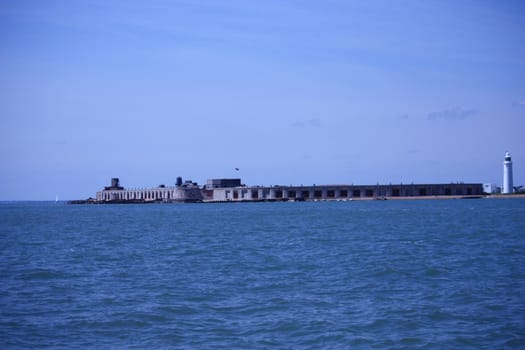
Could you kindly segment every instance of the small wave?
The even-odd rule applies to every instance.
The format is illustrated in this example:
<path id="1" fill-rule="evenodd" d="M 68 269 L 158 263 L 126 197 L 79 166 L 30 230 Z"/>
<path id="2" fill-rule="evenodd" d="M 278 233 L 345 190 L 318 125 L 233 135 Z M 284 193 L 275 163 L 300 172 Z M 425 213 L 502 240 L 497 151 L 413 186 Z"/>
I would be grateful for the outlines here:
<path id="1" fill-rule="evenodd" d="M 431 277 L 435 277 L 441 275 L 442 273 L 439 269 L 433 268 L 427 268 L 425 271 L 425 276 Z"/>
<path id="2" fill-rule="evenodd" d="M 23 271 L 19 277 L 23 280 L 48 280 L 65 278 L 69 275 L 61 271 L 50 270 L 48 269 L 34 269 L 27 271 Z"/>

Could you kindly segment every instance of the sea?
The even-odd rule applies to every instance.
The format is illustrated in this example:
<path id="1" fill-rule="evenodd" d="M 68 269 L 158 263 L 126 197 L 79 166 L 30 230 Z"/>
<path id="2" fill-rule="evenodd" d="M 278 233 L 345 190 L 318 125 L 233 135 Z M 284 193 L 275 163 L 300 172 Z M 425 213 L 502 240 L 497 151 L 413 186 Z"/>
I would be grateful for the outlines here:
<path id="1" fill-rule="evenodd" d="M 467 200 L 397 200 L 375 201 L 194 204 L 100 205 L 70 205 L 60 202 L 0 202 L 0 348 L 159 349 L 525 349 L 525 199 L 471 199 Z"/>

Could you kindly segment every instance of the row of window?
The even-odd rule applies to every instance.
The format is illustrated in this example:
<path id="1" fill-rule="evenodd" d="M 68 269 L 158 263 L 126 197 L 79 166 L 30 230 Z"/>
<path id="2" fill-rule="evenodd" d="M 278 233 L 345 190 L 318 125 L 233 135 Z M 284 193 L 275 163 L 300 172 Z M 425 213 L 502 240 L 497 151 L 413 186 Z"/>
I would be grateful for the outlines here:
<path id="1" fill-rule="evenodd" d="M 172 191 L 146 191 L 148 192 L 140 191 L 135 192 L 123 191 L 117 192 L 101 192 L 101 196 L 100 200 L 108 201 L 113 200 L 148 200 L 169 199 L 174 198 L 176 192 Z"/>
<path id="2" fill-rule="evenodd" d="M 439 188 L 420 188 L 394 189 L 390 190 L 384 189 L 375 190 L 371 189 L 339 190 L 327 190 L 299 191 L 291 190 L 287 191 L 279 190 L 273 190 L 273 198 L 302 198 L 307 199 L 312 198 L 316 199 L 329 198 L 348 198 L 350 193 L 352 197 L 371 197 L 390 196 L 394 197 L 407 196 L 436 196 L 443 195 L 447 196 L 456 195 L 472 195 L 476 194 L 472 188 Z M 226 199 L 248 199 L 248 190 L 226 190 L 225 195 Z M 265 199 L 271 197 L 269 188 L 259 190 L 251 190 L 251 199 Z"/>

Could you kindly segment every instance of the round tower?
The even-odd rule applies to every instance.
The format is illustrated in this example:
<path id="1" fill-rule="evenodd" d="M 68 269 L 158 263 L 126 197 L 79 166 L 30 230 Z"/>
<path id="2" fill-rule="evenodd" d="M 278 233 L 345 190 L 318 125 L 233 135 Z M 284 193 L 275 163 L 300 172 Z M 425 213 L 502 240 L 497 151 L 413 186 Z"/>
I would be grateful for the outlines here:
<path id="1" fill-rule="evenodd" d="M 503 164 L 503 186 L 502 193 L 505 194 L 509 194 L 513 193 L 513 183 L 512 162 L 511 157 L 509 152 L 506 152 Z"/>

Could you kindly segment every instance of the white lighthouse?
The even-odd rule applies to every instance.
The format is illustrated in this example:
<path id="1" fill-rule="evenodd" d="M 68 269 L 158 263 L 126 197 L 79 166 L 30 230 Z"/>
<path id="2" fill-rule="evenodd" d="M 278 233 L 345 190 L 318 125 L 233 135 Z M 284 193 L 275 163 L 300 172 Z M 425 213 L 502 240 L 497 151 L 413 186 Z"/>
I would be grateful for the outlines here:
<path id="1" fill-rule="evenodd" d="M 511 157 L 509 152 L 506 152 L 503 164 L 503 189 L 502 193 L 505 194 L 509 194 L 513 193 L 513 183 L 512 162 Z"/>

